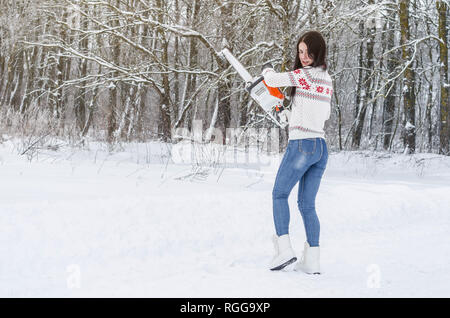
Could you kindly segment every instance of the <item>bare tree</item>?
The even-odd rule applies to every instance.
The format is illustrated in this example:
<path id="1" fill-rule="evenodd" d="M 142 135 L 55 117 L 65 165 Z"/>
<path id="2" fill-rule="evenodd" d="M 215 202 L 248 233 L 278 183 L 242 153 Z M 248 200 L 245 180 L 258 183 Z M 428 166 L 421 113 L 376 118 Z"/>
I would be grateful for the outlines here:
<path id="1" fill-rule="evenodd" d="M 450 86 L 448 74 L 449 69 L 448 66 L 448 41 L 447 36 L 448 28 L 447 23 L 448 5 L 446 1 L 438 0 L 436 2 L 436 6 L 439 16 L 439 23 L 438 30 L 441 41 L 439 45 L 440 51 L 440 59 L 441 63 L 440 72 L 440 80 L 441 84 L 440 91 L 440 141 L 439 152 L 443 154 L 449 154 L 450 132 Z"/>
<path id="2" fill-rule="evenodd" d="M 386 92 L 383 104 L 382 125 L 383 137 L 383 148 L 386 150 L 390 150 L 392 145 L 393 137 L 396 105 L 397 95 L 397 80 L 393 80 L 390 85 L 385 88 Z M 389 73 L 397 69 L 398 63 L 397 54 L 393 49 L 395 46 L 395 32 L 387 32 L 385 41 L 386 45 L 386 50 L 390 52 L 385 58 L 387 70 Z M 390 7 L 391 9 L 386 22 L 386 30 L 393 30 L 397 24 L 396 21 L 397 10 L 393 10 L 396 8 Z"/>
<path id="3" fill-rule="evenodd" d="M 409 19 L 410 14 L 409 12 L 410 0 L 400 0 L 399 8 L 400 26 L 401 33 L 402 55 L 403 60 L 408 61 L 404 71 L 404 75 L 402 92 L 403 98 L 404 112 L 403 129 L 402 134 L 404 142 L 405 150 L 408 153 L 414 153 L 416 145 L 415 108 L 415 85 L 414 81 L 415 77 L 414 71 L 412 64 L 414 57 L 413 47 L 405 45 L 411 40 L 410 32 Z"/>

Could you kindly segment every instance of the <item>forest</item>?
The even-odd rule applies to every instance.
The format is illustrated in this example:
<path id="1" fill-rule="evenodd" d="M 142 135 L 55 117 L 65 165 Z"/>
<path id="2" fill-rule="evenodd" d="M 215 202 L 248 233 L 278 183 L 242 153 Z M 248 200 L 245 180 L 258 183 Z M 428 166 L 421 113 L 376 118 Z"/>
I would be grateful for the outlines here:
<path id="1" fill-rule="evenodd" d="M 214 128 L 224 132 L 229 128 L 239 128 L 243 130 L 278 128 L 276 124 L 251 100 L 243 82 L 220 52 L 226 46 L 255 77 L 269 61 L 279 73 L 292 70 L 298 37 L 308 30 L 320 31 L 327 43 L 327 66 L 334 85 L 331 117 L 326 123 L 325 130 L 329 147 L 334 150 L 379 150 L 410 154 L 424 152 L 450 155 L 450 85 L 449 81 L 448 30 L 449 1 L 441 0 L 244 0 L 0 0 L 0 141 L 6 135 L 21 138 L 32 136 L 43 138 L 53 136 L 79 144 L 88 138 L 112 145 L 124 142 L 158 140 L 169 143 L 178 142 L 174 132 L 179 128 L 192 129 L 195 121 L 200 121 L 203 129 Z M 279 143 L 285 146 L 289 130 L 280 128 Z M 227 143 L 225 137 L 218 142 Z"/>

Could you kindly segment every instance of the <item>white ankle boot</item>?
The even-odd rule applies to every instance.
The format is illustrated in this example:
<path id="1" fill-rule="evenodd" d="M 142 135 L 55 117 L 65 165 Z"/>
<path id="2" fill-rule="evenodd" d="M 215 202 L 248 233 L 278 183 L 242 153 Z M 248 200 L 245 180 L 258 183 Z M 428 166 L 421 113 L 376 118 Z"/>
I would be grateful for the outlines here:
<path id="1" fill-rule="evenodd" d="M 294 270 L 298 271 L 302 271 L 309 274 L 320 274 L 320 250 L 319 246 L 315 247 L 310 247 L 310 245 L 306 242 L 305 242 L 303 254 L 302 258 L 296 265 L 294 269 Z"/>
<path id="2" fill-rule="evenodd" d="M 288 234 L 279 237 L 274 235 L 273 239 L 275 250 L 275 256 L 272 261 L 270 267 L 271 270 L 280 270 L 296 261 L 297 259 L 291 246 L 290 238 Z"/>

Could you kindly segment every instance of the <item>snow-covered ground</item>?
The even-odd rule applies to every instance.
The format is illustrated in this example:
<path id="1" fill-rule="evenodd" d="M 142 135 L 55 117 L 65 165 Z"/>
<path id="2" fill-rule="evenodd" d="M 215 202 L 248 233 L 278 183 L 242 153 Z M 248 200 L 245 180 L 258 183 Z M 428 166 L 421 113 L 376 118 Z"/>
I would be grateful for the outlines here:
<path id="1" fill-rule="evenodd" d="M 273 228 L 271 193 L 280 156 L 262 157 L 263 164 L 230 163 L 225 167 L 207 165 L 194 169 L 192 164 L 172 161 L 167 154 L 168 145 L 159 143 L 129 144 L 111 153 L 100 144 L 90 143 L 88 147 L 30 150 L 24 155 L 19 155 L 25 148 L 21 141 L 10 139 L 0 143 L 0 297 L 446 297 L 450 297 L 450 158 L 433 154 L 406 155 L 366 152 L 331 153 L 316 203 L 321 225 L 321 256 L 323 275 L 311 276 L 288 269 L 281 272 L 272 272 L 267 268 L 273 253 L 271 238 Z M 290 195 L 292 242 L 299 256 L 305 239 L 303 224 L 296 205 L 297 186 Z M 215 162 L 209 156 L 202 156 L 202 161 Z"/>

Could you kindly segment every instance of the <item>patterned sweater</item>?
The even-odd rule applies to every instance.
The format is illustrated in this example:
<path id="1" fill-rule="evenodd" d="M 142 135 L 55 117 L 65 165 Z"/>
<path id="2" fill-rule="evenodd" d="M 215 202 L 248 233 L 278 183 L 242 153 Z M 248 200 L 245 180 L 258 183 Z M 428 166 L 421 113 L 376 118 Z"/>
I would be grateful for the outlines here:
<path id="1" fill-rule="evenodd" d="M 328 72 L 320 67 L 314 67 L 308 66 L 291 72 L 277 73 L 271 68 L 267 68 L 263 70 L 262 74 L 267 85 L 273 87 L 277 87 L 296 86 L 296 91 L 292 103 L 291 114 L 289 120 L 289 140 L 320 137 L 324 139 L 324 123 L 330 117 L 332 89 L 332 80 Z"/>

